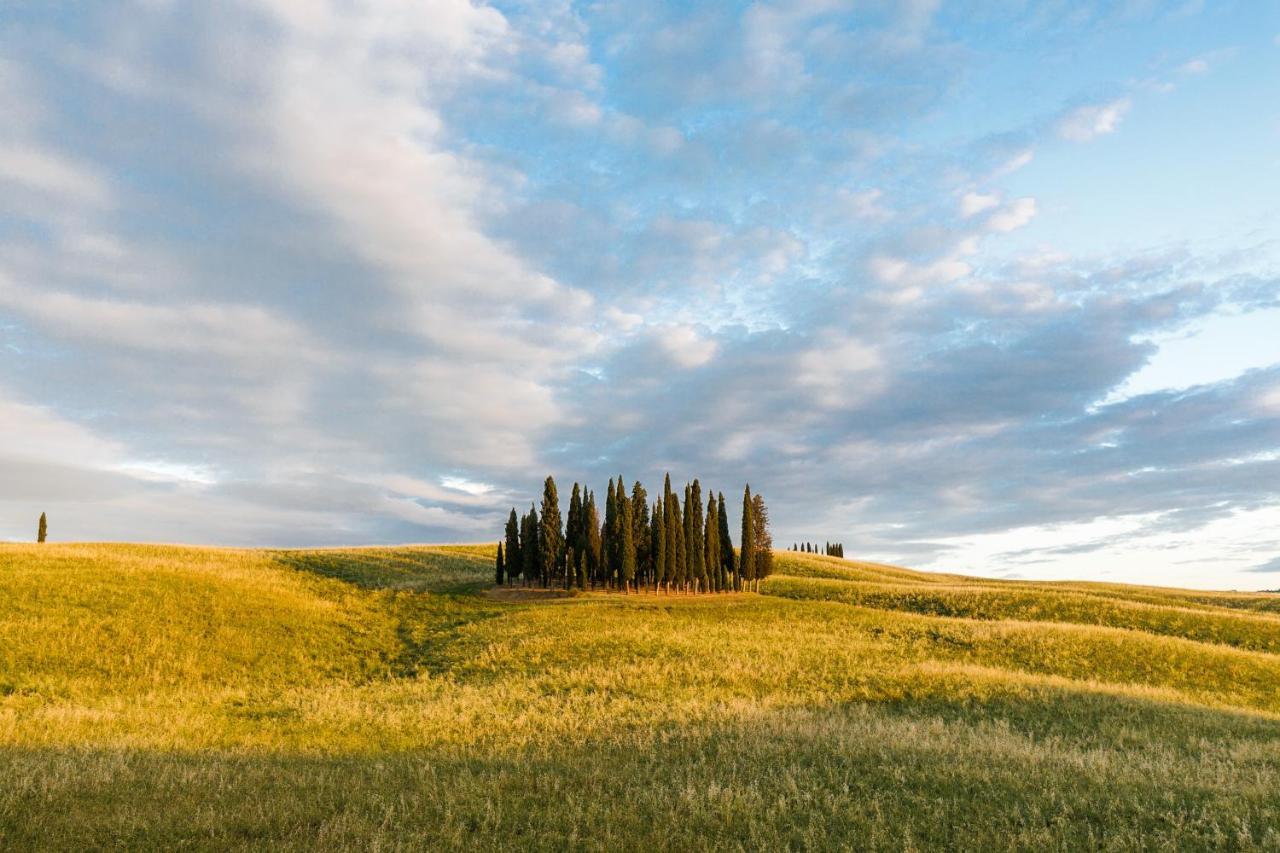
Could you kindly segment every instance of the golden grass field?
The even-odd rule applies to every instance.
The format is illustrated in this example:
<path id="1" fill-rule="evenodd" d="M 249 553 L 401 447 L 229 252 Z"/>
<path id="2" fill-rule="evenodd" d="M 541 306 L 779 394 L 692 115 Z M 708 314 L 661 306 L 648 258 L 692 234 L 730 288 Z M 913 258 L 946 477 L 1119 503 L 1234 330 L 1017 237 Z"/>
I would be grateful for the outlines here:
<path id="1" fill-rule="evenodd" d="M 0 848 L 11 849 L 738 849 L 1029 850 L 1280 849 L 1280 596 L 1093 584 L 995 582 L 781 551 L 760 595 L 530 594 L 489 591 L 492 546 L 276 551 L 133 545 L 0 545 Z"/>

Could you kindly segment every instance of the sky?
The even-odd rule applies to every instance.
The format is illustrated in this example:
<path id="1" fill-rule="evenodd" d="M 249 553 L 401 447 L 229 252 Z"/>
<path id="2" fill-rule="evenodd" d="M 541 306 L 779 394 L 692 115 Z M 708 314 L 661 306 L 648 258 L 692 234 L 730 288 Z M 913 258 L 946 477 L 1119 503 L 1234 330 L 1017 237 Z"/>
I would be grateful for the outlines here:
<path id="1" fill-rule="evenodd" d="M 280 546 L 496 540 L 508 509 L 535 501 L 549 472 L 566 496 L 572 481 L 699 479 L 736 502 L 745 482 L 768 499 L 776 543 L 843 541 L 848 556 L 1009 579 L 1075 578 L 1234 589 L 1280 588 L 1280 8 L 1273 2 L 822 0 L 752 3 L 473 3 L 462 0 L 33 3 L 0 0 L 0 539 L 30 539 L 44 510 L 53 540 L 130 540 Z"/>

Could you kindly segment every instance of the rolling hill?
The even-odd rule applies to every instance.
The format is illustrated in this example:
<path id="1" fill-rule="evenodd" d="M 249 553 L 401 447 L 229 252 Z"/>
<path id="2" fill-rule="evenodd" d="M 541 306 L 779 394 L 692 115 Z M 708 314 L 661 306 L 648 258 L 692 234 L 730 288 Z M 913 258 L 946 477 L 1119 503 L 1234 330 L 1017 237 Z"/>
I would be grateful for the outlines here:
<path id="1" fill-rule="evenodd" d="M 9 849 L 172 848 L 868 849 L 1280 849 L 1280 596 L 1095 584 L 992 581 L 781 551 L 761 594 L 670 596 L 490 590 L 492 547 L 472 546 L 276 551 L 132 545 L 0 545 L 0 847 Z"/>

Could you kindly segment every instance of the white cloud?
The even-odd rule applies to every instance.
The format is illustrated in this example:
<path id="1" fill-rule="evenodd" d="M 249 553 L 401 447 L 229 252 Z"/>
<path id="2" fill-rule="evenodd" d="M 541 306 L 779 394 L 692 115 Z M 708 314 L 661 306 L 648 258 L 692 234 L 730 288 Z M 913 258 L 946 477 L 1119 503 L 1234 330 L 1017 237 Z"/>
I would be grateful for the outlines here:
<path id="1" fill-rule="evenodd" d="M 1037 212 L 1037 205 L 1035 197 L 1023 197 L 1012 201 L 987 219 L 985 226 L 988 231 L 1002 233 L 1013 231 L 1026 225 L 1034 218 Z"/>
<path id="2" fill-rule="evenodd" d="M 963 217 L 968 218 L 997 206 L 1000 202 L 999 194 L 983 194 L 975 192 L 966 192 L 961 199 L 960 210 Z"/>
<path id="3" fill-rule="evenodd" d="M 103 207 L 109 202 L 110 194 L 104 182 L 89 169 L 58 153 L 31 145 L 0 143 L 0 188 L 7 184 L 11 193 L 14 185 L 37 192 L 50 194 L 75 203 Z"/>
<path id="4" fill-rule="evenodd" d="M 1209 62 L 1203 58 L 1197 58 L 1184 63 L 1179 70 L 1185 74 L 1202 74 L 1208 71 L 1210 67 Z"/>
<path id="5" fill-rule="evenodd" d="M 884 194 L 880 188 L 872 188 L 860 191 L 854 191 L 843 189 L 837 190 L 837 203 L 841 210 L 856 218 L 873 222 L 882 222 L 893 218 L 893 211 L 883 204 Z"/>
<path id="6" fill-rule="evenodd" d="M 715 356 L 718 350 L 717 341 L 702 336 L 696 328 L 690 325 L 674 325 L 658 329 L 658 342 L 667 355 L 681 367 L 692 368 L 703 366 Z"/>
<path id="7" fill-rule="evenodd" d="M 1131 101 L 1127 96 L 1102 104 L 1080 106 L 1065 113 L 1058 121 L 1056 127 L 1058 135 L 1064 139 L 1077 142 L 1087 142 L 1097 137 L 1114 132 L 1131 107 Z"/>
<path id="8" fill-rule="evenodd" d="M 853 406 L 881 388 L 883 359 L 878 349 L 840 331 L 830 330 L 819 336 L 817 345 L 800 353 L 796 360 L 796 377 L 800 384 L 816 392 L 818 402 L 829 409 Z"/>

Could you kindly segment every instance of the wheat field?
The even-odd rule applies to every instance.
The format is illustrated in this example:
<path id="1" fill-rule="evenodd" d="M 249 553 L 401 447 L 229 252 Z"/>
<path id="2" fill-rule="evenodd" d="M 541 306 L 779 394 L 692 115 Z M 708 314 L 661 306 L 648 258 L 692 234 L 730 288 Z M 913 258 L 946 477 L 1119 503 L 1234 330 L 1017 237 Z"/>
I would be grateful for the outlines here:
<path id="1" fill-rule="evenodd" d="M 492 546 L 461 546 L 279 551 L 103 544 L 0 545 L 0 847 L 7 849 L 744 849 L 1022 850 L 1280 849 L 1280 596 L 1093 584 L 992 581 L 782 551 L 761 592 L 702 596 L 490 590 Z"/>

